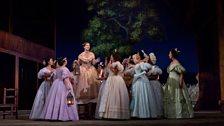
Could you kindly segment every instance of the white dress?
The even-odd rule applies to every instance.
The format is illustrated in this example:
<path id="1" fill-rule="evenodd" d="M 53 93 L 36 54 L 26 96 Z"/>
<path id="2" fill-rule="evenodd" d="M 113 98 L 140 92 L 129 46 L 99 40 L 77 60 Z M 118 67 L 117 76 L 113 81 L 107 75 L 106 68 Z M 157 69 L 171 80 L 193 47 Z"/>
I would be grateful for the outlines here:
<path id="1" fill-rule="evenodd" d="M 121 75 L 120 75 L 124 68 L 123 67 L 119 61 L 112 63 L 112 67 L 117 67 L 119 71 L 118 75 L 115 75 L 110 69 L 109 71 L 109 75 L 106 81 L 103 92 L 102 93 L 99 109 L 99 117 L 103 118 L 116 119 L 128 119 L 130 118 L 129 101 L 129 97 L 127 88 L 123 79 Z"/>
<path id="2" fill-rule="evenodd" d="M 106 80 L 106 78 L 102 80 L 101 79 L 101 83 L 98 96 L 96 108 L 95 113 L 95 117 L 96 119 L 100 119 L 99 114 L 99 109 L 100 103 L 102 96 L 103 91 L 104 91 Z M 103 77 L 106 77 L 107 77 L 109 73 L 108 72 L 108 67 L 105 67 L 103 71 Z"/>

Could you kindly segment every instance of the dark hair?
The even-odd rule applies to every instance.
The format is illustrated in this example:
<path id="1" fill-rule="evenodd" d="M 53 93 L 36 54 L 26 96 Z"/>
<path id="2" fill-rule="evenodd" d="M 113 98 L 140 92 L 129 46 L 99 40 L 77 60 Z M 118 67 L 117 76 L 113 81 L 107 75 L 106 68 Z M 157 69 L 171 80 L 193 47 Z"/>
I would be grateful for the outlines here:
<path id="1" fill-rule="evenodd" d="M 142 61 L 145 57 L 144 56 L 144 53 L 141 51 L 138 52 L 138 53 Z"/>
<path id="2" fill-rule="evenodd" d="M 65 62 L 64 57 L 60 57 L 56 59 L 58 60 L 56 61 L 60 67 L 61 66 L 65 63 L 63 62 Z"/>
<path id="3" fill-rule="evenodd" d="M 104 58 L 106 59 L 105 60 L 107 64 L 104 65 L 107 65 L 110 61 L 110 57 L 108 56 Z"/>
<path id="4" fill-rule="evenodd" d="M 174 58 L 178 58 L 180 53 L 180 50 L 177 48 L 175 48 L 171 50 L 171 53 Z"/>
<path id="5" fill-rule="evenodd" d="M 113 57 L 115 62 L 116 61 L 120 61 L 121 63 L 121 58 L 120 54 L 116 51 L 111 54 Z"/>
<path id="6" fill-rule="evenodd" d="M 132 57 L 129 62 L 129 64 L 130 64 L 134 65 L 135 63 Z"/>
<path id="7" fill-rule="evenodd" d="M 90 44 L 90 42 L 86 41 L 82 44 L 83 48 L 86 44 Z"/>
<path id="8" fill-rule="evenodd" d="M 50 57 L 46 57 L 48 58 L 44 58 L 43 63 L 44 66 L 48 66 L 48 62 L 52 59 L 54 58 Z"/>

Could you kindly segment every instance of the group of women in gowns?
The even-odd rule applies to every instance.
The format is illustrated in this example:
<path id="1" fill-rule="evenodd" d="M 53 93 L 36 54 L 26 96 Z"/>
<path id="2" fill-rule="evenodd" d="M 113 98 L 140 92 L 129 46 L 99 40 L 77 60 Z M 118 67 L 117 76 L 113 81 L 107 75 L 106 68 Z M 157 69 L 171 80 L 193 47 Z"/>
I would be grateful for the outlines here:
<path id="1" fill-rule="evenodd" d="M 47 98 L 45 94 L 45 101 L 40 108 L 43 110 L 36 110 L 37 99 L 41 99 L 39 93 L 42 89 L 42 84 L 37 93 L 30 116 L 31 119 L 36 119 L 59 120 L 65 121 L 70 120 L 79 120 L 76 104 L 86 104 L 92 102 L 96 103 L 95 117 L 98 119 L 130 119 L 131 117 L 136 118 L 159 118 L 163 117 L 168 118 L 193 118 L 193 111 L 187 90 L 183 80 L 183 75 L 185 70 L 182 65 L 178 62 L 177 58 L 179 54 L 179 50 L 175 49 L 171 50 L 168 57 L 172 60 L 167 70 L 169 74 L 164 92 L 158 78 L 162 74 L 162 70 L 156 65 L 156 58 L 154 53 L 151 53 L 147 56 L 141 51 L 128 58 L 125 62 L 121 63 L 121 59 L 119 53 L 116 51 L 111 54 L 104 64 L 101 63 L 101 72 L 98 73 L 94 65 L 99 62 L 99 59 L 95 59 L 95 55 L 90 50 L 90 43 L 87 42 L 83 44 L 84 50 L 78 57 L 78 59 L 73 62 L 79 66 L 79 74 L 73 74 L 73 79 L 71 82 L 71 72 L 65 66 L 67 62 L 60 65 L 54 70 L 53 83 L 51 87 L 47 92 Z M 68 106 L 65 101 L 69 91 L 74 97 L 75 104 Z M 41 113 L 35 117 L 33 113 L 37 111 Z M 45 79 L 44 83 L 50 83 Z"/>
<path id="2" fill-rule="evenodd" d="M 177 68 L 171 71 L 169 65 L 168 70 L 169 75 L 167 81 L 165 85 L 165 90 L 162 89 L 162 85 L 159 81 L 159 77 L 162 73 L 162 71 L 156 64 L 156 57 L 154 53 L 150 53 L 148 57 L 149 59 L 146 58 L 144 53 L 140 51 L 127 60 L 124 71 L 119 74 L 126 83 L 126 88 L 128 89 L 130 105 L 129 104 L 130 113 L 130 117 L 139 118 L 189 118 L 193 118 L 193 110 L 189 96 L 187 91 L 186 86 L 183 80 L 184 69 L 179 62 L 177 62 Z M 108 95 L 109 94 L 115 97 L 117 96 L 108 90 L 111 89 L 107 87 L 107 81 L 111 82 L 113 82 L 109 84 L 115 86 L 115 82 L 109 81 L 111 79 L 107 79 L 106 81 L 101 81 L 103 82 L 100 88 L 101 89 L 105 90 L 106 94 L 102 93 L 105 91 L 100 91 L 98 98 L 96 113 L 96 118 L 111 118 L 113 117 L 101 116 L 102 113 L 100 108 L 102 104 L 104 108 L 105 102 L 106 100 L 110 103 L 106 96 Z M 175 64 L 175 61 L 178 61 L 177 58 L 179 54 L 179 50 L 174 49 L 170 52 L 169 57 L 171 61 L 171 64 Z M 175 73 L 176 76 L 176 81 L 170 83 L 170 77 L 171 79 Z M 109 76 L 112 75 L 110 69 L 111 69 L 110 65 L 104 65 L 109 67 L 106 67 L 104 69 L 109 69 Z M 125 92 L 127 91 L 123 88 L 120 88 Z M 129 62 L 132 60 L 134 62 Z"/>
<path id="3" fill-rule="evenodd" d="M 41 69 L 38 74 L 41 79 L 44 79 L 43 83 L 40 86 L 37 92 L 33 105 L 30 115 L 30 119 L 35 120 L 51 120 L 70 121 L 74 121 L 79 120 L 79 116 L 77 110 L 76 101 L 77 100 L 73 99 L 74 104 L 67 104 L 67 99 L 66 99 L 69 93 L 74 97 L 75 97 L 74 93 L 73 88 L 70 81 L 70 72 L 66 66 L 67 64 L 67 59 L 65 58 L 58 58 L 56 62 L 57 65 L 55 70 L 53 70 L 49 73 L 48 71 L 44 71 L 45 68 Z M 50 66 L 51 65 L 52 59 L 48 62 Z"/>

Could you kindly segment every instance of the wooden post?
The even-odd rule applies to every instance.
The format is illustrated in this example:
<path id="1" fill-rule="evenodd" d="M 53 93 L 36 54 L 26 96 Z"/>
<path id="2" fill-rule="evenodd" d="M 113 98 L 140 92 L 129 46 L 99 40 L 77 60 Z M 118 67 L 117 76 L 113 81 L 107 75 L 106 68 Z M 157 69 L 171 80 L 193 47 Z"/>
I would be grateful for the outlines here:
<path id="1" fill-rule="evenodd" d="M 17 96 L 17 99 L 19 95 L 19 58 L 16 54 L 15 56 L 15 89 L 17 90 L 15 95 Z M 18 106 L 18 99 L 16 101 L 17 103 L 16 103 Z"/>
<path id="2" fill-rule="evenodd" d="M 224 14 L 223 16 L 224 12 L 223 5 L 224 4 L 222 0 L 217 0 L 217 10 L 218 26 L 218 37 L 219 49 L 218 47 L 219 51 L 219 64 L 220 80 L 220 84 L 221 98 L 219 103 L 221 107 L 221 111 L 224 112 Z"/>

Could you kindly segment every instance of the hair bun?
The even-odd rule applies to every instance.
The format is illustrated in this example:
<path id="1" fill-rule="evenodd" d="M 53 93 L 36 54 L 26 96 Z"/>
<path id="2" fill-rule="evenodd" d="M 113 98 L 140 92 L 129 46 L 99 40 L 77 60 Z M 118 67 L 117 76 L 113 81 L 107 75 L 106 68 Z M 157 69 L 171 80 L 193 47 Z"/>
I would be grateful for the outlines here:
<path id="1" fill-rule="evenodd" d="M 46 65 L 46 61 L 44 59 L 42 63 L 45 67 Z"/>
<path id="2" fill-rule="evenodd" d="M 179 54 L 180 52 L 181 51 L 177 48 L 173 49 Z"/>

